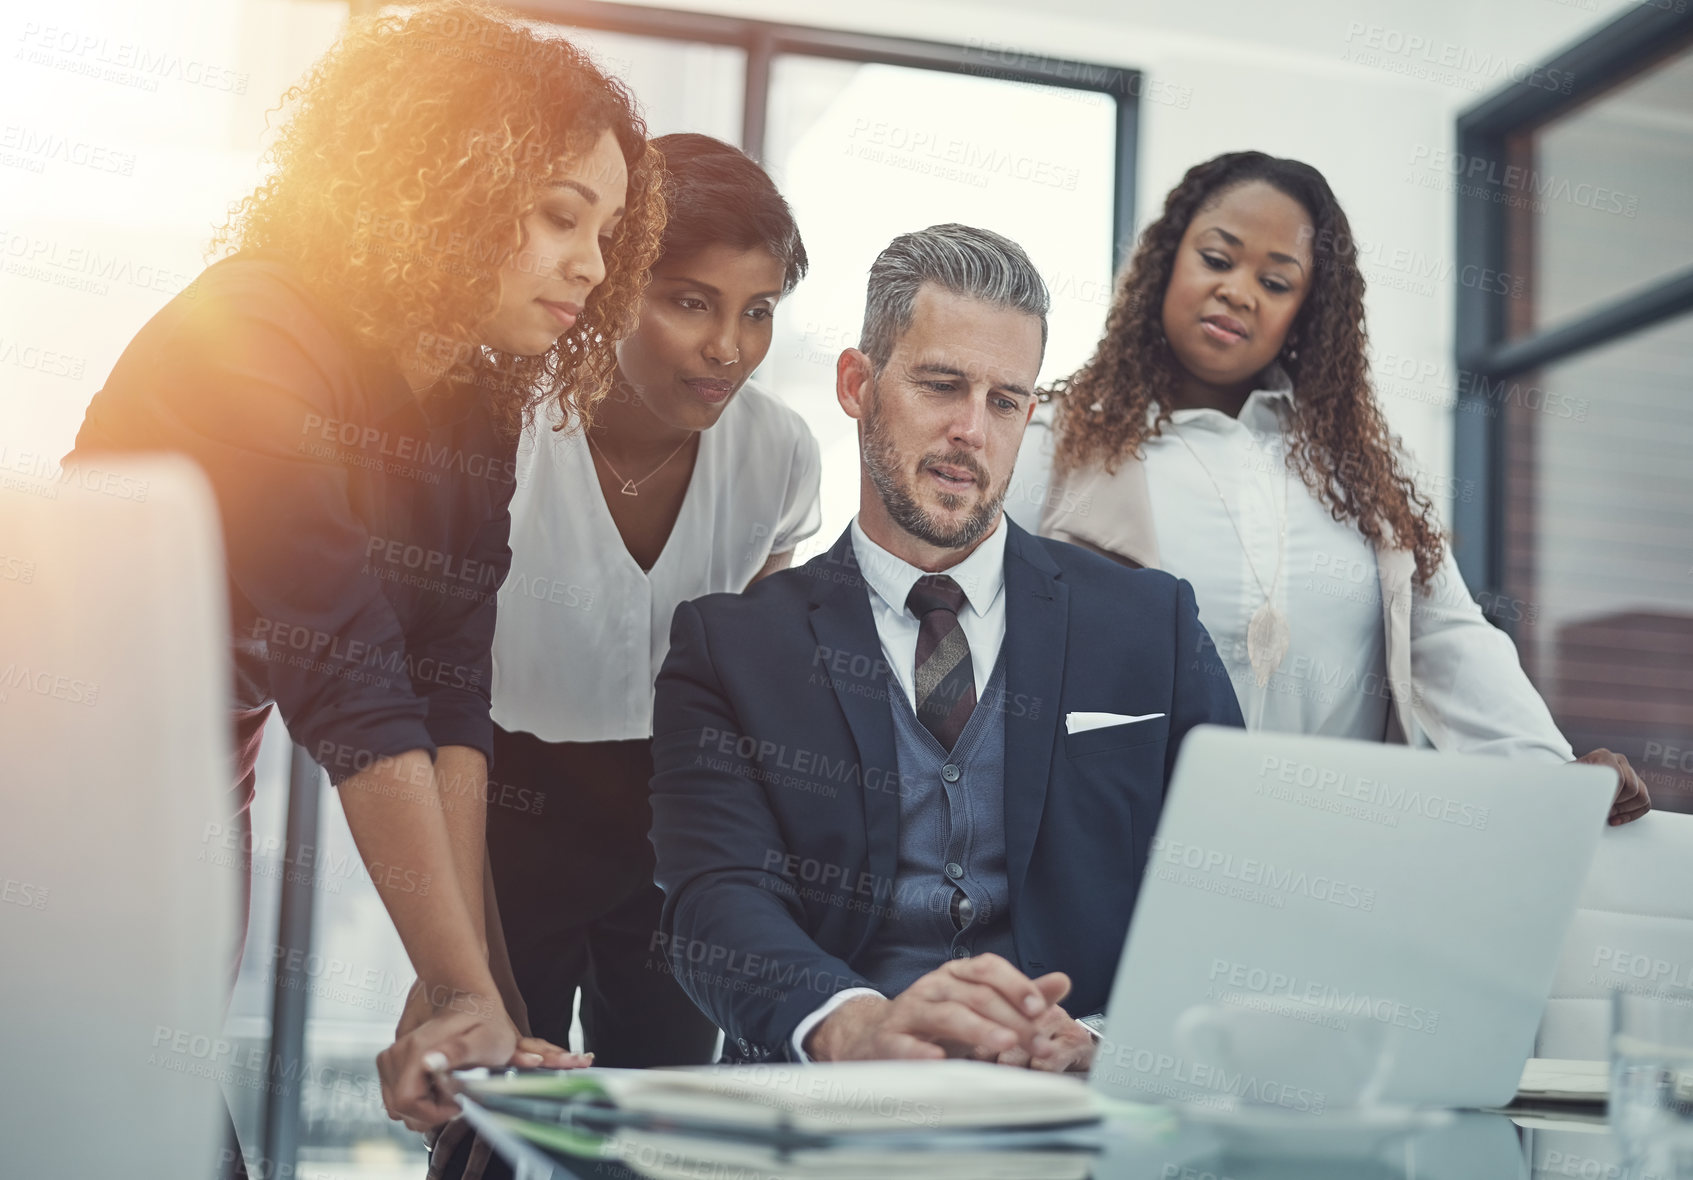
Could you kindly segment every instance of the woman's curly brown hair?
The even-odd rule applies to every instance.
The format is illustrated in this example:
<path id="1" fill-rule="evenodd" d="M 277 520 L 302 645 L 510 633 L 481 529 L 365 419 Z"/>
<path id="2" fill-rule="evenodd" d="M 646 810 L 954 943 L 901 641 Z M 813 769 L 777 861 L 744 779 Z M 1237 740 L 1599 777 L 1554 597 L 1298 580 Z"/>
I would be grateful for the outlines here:
<path id="1" fill-rule="evenodd" d="M 1057 400 L 1055 465 L 1061 473 L 1096 464 L 1111 472 L 1169 422 L 1180 366 L 1162 331 L 1162 308 L 1179 246 L 1193 216 L 1239 184 L 1262 180 L 1301 204 L 1312 218 L 1314 267 L 1309 291 L 1289 331 L 1287 340 L 1296 342 L 1297 360 L 1284 351 L 1278 359 L 1297 390 L 1288 452 L 1290 465 L 1338 521 L 1350 521 L 1372 542 L 1413 551 L 1418 584 L 1426 586 L 1443 560 L 1444 540 L 1431 502 L 1416 489 L 1397 438 L 1389 431 L 1373 390 L 1367 359 L 1363 299 L 1365 289 L 1348 220 L 1323 175 L 1310 165 L 1257 152 L 1228 153 L 1192 167 L 1168 197 L 1162 215 L 1144 231 L 1132 260 L 1120 276 L 1101 342 L 1086 365 L 1045 392 Z"/>
<path id="2" fill-rule="evenodd" d="M 397 359 L 409 354 L 449 361 L 448 376 L 477 382 L 496 421 L 513 431 L 535 404 L 556 399 L 582 423 L 611 387 L 616 371 L 615 343 L 632 332 L 663 228 L 662 163 L 647 147 L 646 129 L 630 92 L 566 40 L 542 36 L 489 7 L 453 0 L 354 21 L 302 82 L 283 95 L 284 122 L 266 157 L 273 171 L 258 188 L 235 207 L 213 241 L 213 254 L 260 250 L 285 258 L 362 345 Z M 594 289 L 574 327 L 541 356 L 506 355 L 479 346 L 474 328 L 498 307 L 501 266 L 512 262 L 523 242 L 522 223 L 559 160 L 581 158 L 608 129 L 616 137 L 629 171 L 626 213 L 606 258 L 607 279 Z"/>

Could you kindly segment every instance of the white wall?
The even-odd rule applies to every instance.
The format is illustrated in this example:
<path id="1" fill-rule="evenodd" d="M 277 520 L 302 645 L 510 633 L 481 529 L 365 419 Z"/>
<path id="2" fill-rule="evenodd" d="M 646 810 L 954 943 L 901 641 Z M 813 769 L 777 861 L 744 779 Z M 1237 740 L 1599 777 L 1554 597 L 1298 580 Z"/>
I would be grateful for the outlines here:
<path id="1" fill-rule="evenodd" d="M 0 470 L 55 461 L 70 449 L 88 403 L 137 329 L 204 268 L 204 247 L 229 204 L 255 186 L 267 109 L 333 41 L 346 19 L 346 5 L 316 0 L 149 0 L 144 6 L 117 0 L 24 0 L 0 6 L 0 231 Z"/>

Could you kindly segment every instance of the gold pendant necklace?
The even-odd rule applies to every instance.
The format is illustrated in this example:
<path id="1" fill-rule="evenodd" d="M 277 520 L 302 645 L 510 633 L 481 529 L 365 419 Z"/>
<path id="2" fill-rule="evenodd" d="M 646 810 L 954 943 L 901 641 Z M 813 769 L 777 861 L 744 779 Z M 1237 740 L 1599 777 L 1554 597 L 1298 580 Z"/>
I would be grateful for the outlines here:
<path id="1" fill-rule="evenodd" d="M 1284 562 L 1288 513 L 1288 470 L 1284 456 L 1284 481 L 1276 570 L 1269 587 L 1265 586 L 1220 485 L 1195 448 L 1181 435 L 1179 427 L 1173 423 L 1171 432 L 1186 447 L 1213 486 L 1225 515 L 1237 537 L 1250 571 L 1264 596 L 1264 602 L 1250 618 L 1247 633 L 1247 652 L 1258 687 L 1264 688 L 1285 657 L 1290 645 L 1291 634 L 1287 618 L 1272 604 Z"/>
<path id="2" fill-rule="evenodd" d="M 650 472 L 639 480 L 630 480 L 621 475 L 610 462 L 605 453 L 592 438 L 591 434 L 586 435 L 588 442 L 614 477 L 620 484 L 619 490 L 621 494 L 629 496 L 638 496 L 638 487 L 649 480 L 666 466 L 684 448 L 692 441 L 695 435 L 691 432 L 677 448 Z"/>

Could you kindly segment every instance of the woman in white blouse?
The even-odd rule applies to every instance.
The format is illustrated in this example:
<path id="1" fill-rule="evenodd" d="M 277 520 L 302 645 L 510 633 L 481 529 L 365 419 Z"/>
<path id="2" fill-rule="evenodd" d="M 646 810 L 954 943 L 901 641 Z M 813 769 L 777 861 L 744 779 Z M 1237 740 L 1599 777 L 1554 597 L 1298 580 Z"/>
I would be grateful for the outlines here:
<path id="1" fill-rule="evenodd" d="M 501 591 L 493 655 L 494 762 L 489 781 L 487 839 L 501 920 L 515 975 L 535 1034 L 565 1045 L 579 988 L 586 1046 L 602 1065 L 642 1066 L 708 1062 L 718 1033 L 666 971 L 670 958 L 657 935 L 661 902 L 647 836 L 652 694 L 677 603 L 712 592 L 739 592 L 758 577 L 790 564 L 795 546 L 819 528 L 819 447 L 799 415 L 747 379 L 770 349 L 774 309 L 805 273 L 807 256 L 788 206 L 764 172 L 742 152 L 707 136 L 686 134 L 654 140 L 666 163 L 669 219 L 636 332 L 618 347 L 618 382 L 589 425 L 537 422 L 520 441 L 517 489 L 512 502 L 512 568 Z"/>
<path id="2" fill-rule="evenodd" d="M 1367 367 L 1361 277 L 1348 221 L 1322 175 L 1308 165 L 1255 152 L 1229 153 L 1191 168 L 1146 232 L 1116 292 L 1103 339 L 1088 364 L 1056 388 L 1049 430 L 1031 429 L 1020 464 L 1026 491 L 1007 502 L 1039 517 L 1039 531 L 1133 564 L 1167 569 L 1193 583 L 1205 625 L 1228 669 L 1249 727 L 1373 740 L 1427 740 L 1438 749 L 1568 761 L 1572 753 L 1503 633 L 1488 624 L 1464 586 L 1429 499 L 1421 493 L 1373 394 Z M 1599 749 L 1580 759 L 1616 767 L 1620 785 L 1610 822 L 1628 822 L 1650 808 L 1645 788 L 1624 758 Z"/>

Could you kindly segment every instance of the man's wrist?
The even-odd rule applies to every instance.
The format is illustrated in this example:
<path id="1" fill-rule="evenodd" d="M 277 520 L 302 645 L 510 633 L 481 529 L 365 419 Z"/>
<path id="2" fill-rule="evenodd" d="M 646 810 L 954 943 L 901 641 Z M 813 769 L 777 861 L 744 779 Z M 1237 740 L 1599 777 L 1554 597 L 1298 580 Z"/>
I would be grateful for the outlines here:
<path id="1" fill-rule="evenodd" d="M 804 1053 L 814 1061 L 837 1061 L 842 1035 L 854 1017 L 862 1015 L 864 1009 L 871 1005 L 883 1005 L 890 1002 L 885 997 L 875 994 L 863 994 L 853 996 L 823 1018 L 802 1041 L 801 1047 Z M 847 1014 L 847 1020 L 841 1020 L 843 1013 Z"/>

